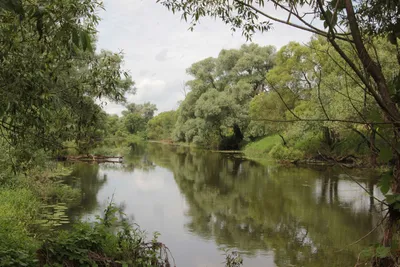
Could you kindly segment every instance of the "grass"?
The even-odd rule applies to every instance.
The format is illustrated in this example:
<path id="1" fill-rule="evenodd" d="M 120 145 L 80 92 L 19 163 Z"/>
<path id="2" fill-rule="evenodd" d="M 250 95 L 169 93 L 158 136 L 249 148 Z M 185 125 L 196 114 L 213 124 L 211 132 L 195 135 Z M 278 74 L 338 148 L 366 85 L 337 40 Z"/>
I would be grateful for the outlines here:
<path id="1" fill-rule="evenodd" d="M 54 163 L 42 168 L 40 167 L 30 170 L 24 174 L 15 175 L 10 173 L 3 173 L 4 178 L 0 184 L 0 266 L 35 266 L 36 251 L 41 245 L 41 238 L 48 231 L 50 223 L 54 224 L 59 222 L 63 218 L 62 214 L 66 208 L 60 210 L 57 204 L 72 205 L 77 204 L 80 197 L 80 191 L 62 183 L 64 177 L 70 174 L 71 169 L 63 167 L 62 165 Z"/>
<path id="2" fill-rule="evenodd" d="M 275 146 L 280 144 L 282 143 L 282 139 L 277 135 L 272 135 L 263 138 L 257 141 L 249 143 L 244 147 L 243 152 L 245 153 L 246 157 L 253 158 L 270 158 L 269 153 Z"/>
<path id="3" fill-rule="evenodd" d="M 21 188 L 22 189 L 0 189 L 0 266 L 24 266 L 24 264 L 30 263 L 30 259 L 34 257 L 35 250 L 38 248 L 39 244 L 33 237 L 30 232 L 30 228 L 31 222 L 37 218 L 40 207 L 40 203 L 36 196 L 29 190 Z"/>

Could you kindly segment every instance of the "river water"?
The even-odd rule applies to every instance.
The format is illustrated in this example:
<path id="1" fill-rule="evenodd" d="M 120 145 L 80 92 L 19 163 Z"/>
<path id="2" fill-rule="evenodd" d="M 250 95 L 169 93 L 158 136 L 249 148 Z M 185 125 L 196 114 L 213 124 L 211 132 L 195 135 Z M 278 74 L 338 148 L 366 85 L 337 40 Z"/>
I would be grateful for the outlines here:
<path id="1" fill-rule="evenodd" d="M 112 196 L 117 205 L 123 208 L 125 214 L 150 234 L 155 231 L 161 233 L 160 240 L 170 248 L 178 267 L 223 266 L 225 249 L 239 251 L 244 259 L 244 266 L 354 266 L 362 249 L 379 241 L 381 235 L 378 230 L 354 245 L 350 245 L 368 233 L 381 219 L 379 203 L 373 198 L 381 196 L 370 171 L 323 167 L 306 168 L 260 164 L 234 155 L 157 144 L 135 145 L 124 159 L 124 164 L 75 164 L 72 182 L 82 189 L 82 202 L 79 208 L 70 211 L 71 218 L 89 220 L 102 212 Z M 372 193 L 373 197 L 365 191 Z"/>

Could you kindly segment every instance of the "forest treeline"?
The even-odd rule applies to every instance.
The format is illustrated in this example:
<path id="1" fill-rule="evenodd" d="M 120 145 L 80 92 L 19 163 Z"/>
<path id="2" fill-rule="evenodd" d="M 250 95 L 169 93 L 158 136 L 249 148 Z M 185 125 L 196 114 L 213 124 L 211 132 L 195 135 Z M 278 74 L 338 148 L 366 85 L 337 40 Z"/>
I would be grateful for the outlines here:
<path id="1" fill-rule="evenodd" d="M 187 94 L 176 111 L 163 112 L 148 121 L 144 137 L 150 139 L 189 143 L 206 148 L 229 150 L 243 148 L 251 156 L 295 160 L 324 155 L 338 157 L 352 156 L 366 159 L 366 163 L 386 162 L 392 157 L 391 148 L 387 141 L 393 133 L 390 127 L 385 127 L 380 109 L 371 96 L 360 87 L 360 81 L 352 75 L 341 58 L 331 47 L 325 39 L 315 36 L 306 44 L 291 42 L 277 51 L 275 47 L 254 44 L 244 45 L 238 49 L 222 50 L 216 58 L 207 58 L 195 63 L 187 69 L 187 73 L 193 78 L 186 83 Z M 395 47 L 383 38 L 371 39 L 371 51 L 379 57 L 381 67 L 387 77 L 391 77 L 390 83 L 395 87 L 398 72 Z M 392 99 L 397 99 L 397 92 L 393 91 Z M 109 121 L 114 121 L 116 117 L 111 117 Z M 348 51 L 352 50 L 351 46 L 347 46 Z M 127 122 L 128 118 L 122 120 Z"/>

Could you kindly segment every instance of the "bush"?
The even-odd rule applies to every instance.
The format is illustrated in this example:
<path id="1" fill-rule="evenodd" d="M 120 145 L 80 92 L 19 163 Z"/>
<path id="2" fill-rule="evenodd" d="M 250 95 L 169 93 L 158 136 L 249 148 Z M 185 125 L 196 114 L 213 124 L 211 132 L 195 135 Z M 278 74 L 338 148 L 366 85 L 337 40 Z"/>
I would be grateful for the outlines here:
<path id="1" fill-rule="evenodd" d="M 324 150 L 325 149 L 325 145 L 323 144 L 320 136 L 313 133 L 305 133 L 297 140 L 295 142 L 293 146 L 294 150 L 298 150 L 303 152 L 306 157 L 313 156 L 318 154 L 318 151 Z"/>
<path id="2" fill-rule="evenodd" d="M 151 241 L 146 241 L 146 234 L 134 225 L 129 223 L 122 212 L 112 203 L 106 208 L 103 218 L 98 217 L 94 223 L 80 223 L 75 225 L 73 231 L 63 231 L 57 236 L 46 241 L 38 252 L 39 258 L 41 265 L 60 266 L 80 266 L 84 265 L 95 266 L 169 266 L 169 250 L 161 243 L 157 241 L 158 234 L 156 233 Z"/>
<path id="3" fill-rule="evenodd" d="M 269 153 L 270 156 L 275 159 L 282 160 L 293 160 L 300 159 L 304 157 L 304 154 L 300 151 L 296 149 L 292 148 L 289 148 L 282 145 L 277 145 L 273 147 Z"/>
<path id="4" fill-rule="evenodd" d="M 55 168 L 49 169 L 44 170 L 36 169 L 29 172 L 26 176 L 20 177 L 18 179 L 21 187 L 30 189 L 35 195 L 45 203 L 50 204 L 60 203 L 65 203 L 71 205 L 77 204 L 80 199 L 80 193 L 79 189 L 73 188 L 65 184 L 64 183 L 64 177 L 70 175 L 72 171 L 70 168 L 65 168 L 60 166 L 56 166 Z"/>
<path id="5" fill-rule="evenodd" d="M 40 203 L 34 194 L 29 189 L 1 189 L 0 194 L 0 266 L 32 266 L 35 256 L 35 250 L 39 247 L 39 242 L 33 238 L 29 231 L 30 227 L 35 220 L 39 213 L 40 207 Z"/>
<path id="6" fill-rule="evenodd" d="M 252 142 L 245 146 L 244 151 L 244 152 L 248 157 L 255 158 L 262 158 L 269 157 L 269 153 L 273 147 L 282 144 L 282 139 L 278 136 L 280 135 L 271 135 L 273 136 L 268 136 L 258 140 L 259 141 Z"/>

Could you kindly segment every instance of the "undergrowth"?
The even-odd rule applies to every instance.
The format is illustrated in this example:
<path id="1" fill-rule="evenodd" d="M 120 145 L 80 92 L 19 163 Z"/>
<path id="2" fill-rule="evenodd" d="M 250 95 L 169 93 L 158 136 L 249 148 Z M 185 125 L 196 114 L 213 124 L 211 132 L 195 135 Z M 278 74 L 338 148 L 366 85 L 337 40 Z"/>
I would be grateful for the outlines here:
<path id="1" fill-rule="evenodd" d="M 39 261 L 40 266 L 48 265 L 49 266 L 135 266 L 139 267 L 150 266 L 158 266 L 162 267 L 173 266 L 173 259 L 171 254 L 167 247 L 158 241 L 159 233 L 154 233 L 153 238 L 148 240 L 145 232 L 140 229 L 136 224 L 131 223 L 112 201 L 105 210 L 103 217 L 97 217 L 95 223 L 83 222 L 75 224 L 72 231 L 63 231 L 54 237 L 47 239 L 38 251 Z"/>

